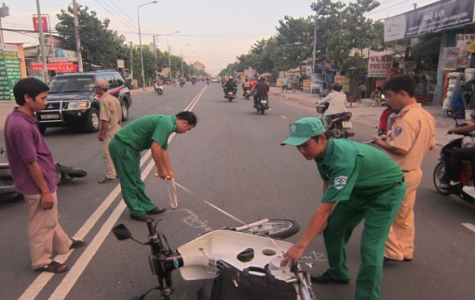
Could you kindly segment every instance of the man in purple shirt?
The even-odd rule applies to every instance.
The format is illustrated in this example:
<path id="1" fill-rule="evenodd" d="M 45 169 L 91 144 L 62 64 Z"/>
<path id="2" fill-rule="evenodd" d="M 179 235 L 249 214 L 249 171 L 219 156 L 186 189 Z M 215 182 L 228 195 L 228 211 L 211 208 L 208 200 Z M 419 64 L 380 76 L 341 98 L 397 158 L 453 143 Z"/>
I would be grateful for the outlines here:
<path id="1" fill-rule="evenodd" d="M 17 82 L 13 89 L 15 100 L 18 105 L 8 116 L 5 123 L 5 140 L 9 164 L 14 183 L 19 193 L 23 194 L 25 200 L 30 210 L 30 215 L 28 223 L 28 230 L 33 270 L 57 273 L 66 272 L 70 268 L 65 264 L 57 262 L 51 259 L 53 246 L 58 254 L 65 254 L 71 249 L 81 247 L 86 243 L 82 240 L 73 240 L 64 232 L 58 221 L 55 165 L 51 153 L 37 127 L 34 112 L 43 110 L 47 103 L 48 86 L 36 78 L 26 78 Z"/>

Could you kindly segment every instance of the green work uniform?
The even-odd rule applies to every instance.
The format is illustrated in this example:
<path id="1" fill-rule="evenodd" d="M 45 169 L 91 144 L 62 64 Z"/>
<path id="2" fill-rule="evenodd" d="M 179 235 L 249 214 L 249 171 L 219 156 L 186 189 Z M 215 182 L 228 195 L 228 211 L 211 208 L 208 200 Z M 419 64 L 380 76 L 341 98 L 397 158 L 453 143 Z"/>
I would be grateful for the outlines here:
<path id="1" fill-rule="evenodd" d="M 115 138 L 109 143 L 109 150 L 117 172 L 119 176 L 122 192 L 122 196 L 130 211 L 131 215 L 139 216 L 157 207 L 145 193 L 145 185 L 141 178 L 140 161 L 141 157 L 140 152 L 151 148 L 153 142 L 157 142 L 161 146 L 163 150 L 167 150 L 169 137 L 176 129 L 176 116 L 150 115 L 138 119 L 128 124 L 115 134 Z"/>
<path id="2" fill-rule="evenodd" d="M 321 178 L 325 181 L 329 181 L 329 185 L 322 199 L 322 203 L 336 201 L 338 202 L 330 215 L 327 226 L 323 233 L 329 264 L 328 274 L 335 279 L 349 279 L 350 276 L 346 261 L 347 257 L 346 246 L 354 228 L 364 219 L 364 227 L 361 239 L 361 263 L 356 284 L 356 300 L 375 300 L 380 298 L 380 292 L 384 254 L 384 248 L 390 227 L 395 217 L 404 197 L 406 186 L 403 180 L 403 174 L 399 167 L 388 155 L 368 145 L 357 143 L 344 139 L 329 139 L 323 159 L 315 158 Z"/>

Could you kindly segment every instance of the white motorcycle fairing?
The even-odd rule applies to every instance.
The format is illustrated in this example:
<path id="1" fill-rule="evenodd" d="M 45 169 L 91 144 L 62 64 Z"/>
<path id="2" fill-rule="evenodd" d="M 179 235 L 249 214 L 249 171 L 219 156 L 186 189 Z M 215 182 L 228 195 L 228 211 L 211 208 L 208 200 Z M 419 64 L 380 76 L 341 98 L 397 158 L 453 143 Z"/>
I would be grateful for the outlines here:
<path id="1" fill-rule="evenodd" d="M 251 266 L 257 266 L 263 268 L 268 264 L 274 267 L 286 251 L 293 245 L 292 243 L 229 230 L 216 230 L 199 237 L 194 240 L 179 247 L 178 252 L 183 256 L 183 266 L 179 269 L 183 278 L 186 280 L 210 279 L 215 277 L 217 273 L 216 260 L 222 260 L 241 270 Z M 254 252 L 254 256 L 250 261 L 244 262 L 240 261 L 237 257 L 240 253 L 248 248 L 252 248 Z M 275 262 L 271 263 L 272 259 Z"/>

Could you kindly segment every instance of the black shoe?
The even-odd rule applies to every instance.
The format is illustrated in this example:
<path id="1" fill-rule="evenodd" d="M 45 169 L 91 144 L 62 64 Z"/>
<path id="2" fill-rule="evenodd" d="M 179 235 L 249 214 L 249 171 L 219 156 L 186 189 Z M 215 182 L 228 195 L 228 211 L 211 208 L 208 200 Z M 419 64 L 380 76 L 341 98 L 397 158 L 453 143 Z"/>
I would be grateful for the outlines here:
<path id="1" fill-rule="evenodd" d="M 153 214 L 158 214 L 162 213 L 166 211 L 166 209 L 164 208 L 155 207 L 155 208 L 146 212 L 148 215 Z"/>
<path id="2" fill-rule="evenodd" d="M 342 284 L 344 285 L 349 283 L 349 279 L 334 279 L 326 272 L 318 276 L 310 276 L 312 282 L 315 283 L 323 283 L 321 284 L 330 283 Z"/>
<path id="3" fill-rule="evenodd" d="M 449 184 L 448 186 L 448 190 L 453 191 L 458 191 L 462 190 L 463 187 L 461 183 L 459 183 L 455 185 Z"/>
<path id="4" fill-rule="evenodd" d="M 137 221 L 146 222 L 150 219 L 152 220 L 154 219 L 150 217 L 145 214 L 142 215 L 130 215 L 130 218 Z"/>
<path id="5" fill-rule="evenodd" d="M 384 262 L 404 262 L 402 261 L 407 262 L 412 261 L 412 257 L 411 259 L 407 258 L 405 258 L 402 260 L 397 260 L 386 257 L 384 257 Z"/>

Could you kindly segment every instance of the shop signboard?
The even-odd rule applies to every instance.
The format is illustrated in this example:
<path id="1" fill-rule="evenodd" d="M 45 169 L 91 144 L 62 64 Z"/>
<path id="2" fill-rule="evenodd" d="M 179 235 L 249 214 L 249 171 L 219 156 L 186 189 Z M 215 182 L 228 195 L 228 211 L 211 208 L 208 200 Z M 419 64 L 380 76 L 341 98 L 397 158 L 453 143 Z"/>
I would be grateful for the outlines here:
<path id="1" fill-rule="evenodd" d="M 470 65 L 471 61 L 472 53 L 468 52 L 467 50 L 472 41 L 475 41 L 475 34 L 457 34 L 456 37 L 456 45 L 455 45 L 459 50 L 458 52 L 457 69 L 462 68 L 468 68 Z"/>
<path id="2" fill-rule="evenodd" d="M 74 63 L 48 63 L 46 68 L 50 71 L 54 71 L 57 73 L 61 73 L 78 72 L 78 65 Z M 43 65 L 44 64 L 40 63 L 31 62 L 30 65 L 30 69 L 33 70 L 39 70 L 37 71 L 43 70 Z"/>
<path id="3" fill-rule="evenodd" d="M 474 17 L 474 0 L 443 0 L 434 3 L 384 20 L 384 41 L 386 42 L 411 37 L 413 37 L 428 33 L 435 32 L 450 28 L 473 23 Z"/>
<path id="4" fill-rule="evenodd" d="M 392 68 L 393 62 L 393 56 L 391 55 L 371 55 L 369 56 L 368 65 L 368 77 L 385 78 L 387 75 L 388 70 Z"/>
<path id="5" fill-rule="evenodd" d="M 10 100 L 14 99 L 13 91 L 13 87 L 17 81 L 21 79 L 20 61 L 19 60 L 18 52 L 14 50 L 0 49 L 0 100 Z"/>
<path id="6" fill-rule="evenodd" d="M 339 76 L 335 76 L 335 82 L 342 84 L 342 90 L 345 92 L 349 93 L 350 89 L 350 78 L 345 76 L 341 76 L 337 75 Z"/>

